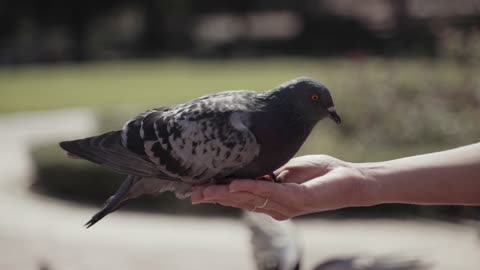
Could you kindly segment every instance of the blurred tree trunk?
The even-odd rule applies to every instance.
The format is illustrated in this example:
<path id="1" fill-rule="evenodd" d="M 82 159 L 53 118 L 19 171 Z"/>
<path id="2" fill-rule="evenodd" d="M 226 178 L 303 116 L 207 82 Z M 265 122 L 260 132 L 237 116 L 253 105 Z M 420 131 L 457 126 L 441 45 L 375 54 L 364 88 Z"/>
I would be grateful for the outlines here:
<path id="1" fill-rule="evenodd" d="M 89 16 L 88 12 L 90 9 L 87 4 L 82 2 L 77 2 L 80 4 L 75 4 L 71 11 L 72 13 L 69 19 L 70 21 L 69 25 L 70 25 L 71 34 L 73 43 L 72 48 L 72 54 L 73 60 L 77 62 L 81 62 L 87 60 L 88 58 L 86 50 L 87 38 L 87 26 L 89 20 Z"/>
<path id="2" fill-rule="evenodd" d="M 405 0 L 390 0 L 391 6 L 392 7 L 395 24 L 396 29 L 401 31 L 408 28 L 408 18 L 407 1 Z"/>
<path id="3" fill-rule="evenodd" d="M 164 31 L 164 16 L 158 1 L 154 0 L 146 1 L 145 7 L 144 20 L 144 28 L 142 38 L 140 45 L 141 49 L 139 53 L 143 54 L 146 52 L 150 52 L 150 53 L 161 50 L 165 46 L 164 39 L 167 35 Z"/>

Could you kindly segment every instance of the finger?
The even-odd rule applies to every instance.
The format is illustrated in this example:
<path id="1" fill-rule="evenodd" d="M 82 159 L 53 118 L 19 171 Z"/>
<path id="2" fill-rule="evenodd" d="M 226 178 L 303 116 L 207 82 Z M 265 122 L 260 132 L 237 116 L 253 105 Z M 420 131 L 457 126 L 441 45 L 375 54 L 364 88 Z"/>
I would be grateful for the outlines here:
<path id="1" fill-rule="evenodd" d="M 203 190 L 207 187 L 205 186 L 195 186 L 193 187 L 192 188 L 192 192 L 190 197 L 191 201 L 192 204 L 196 204 L 200 202 L 199 201 L 203 200 Z"/>
<path id="2" fill-rule="evenodd" d="M 243 202 L 235 201 L 230 199 L 222 198 L 214 198 L 212 199 L 203 201 L 200 203 L 216 203 L 225 206 L 238 208 L 251 212 L 256 212 L 266 214 L 277 220 L 284 220 L 289 218 L 293 216 L 294 215 L 289 215 L 272 209 L 260 208 L 254 206 L 256 205 L 252 204 Z"/>
<path id="3" fill-rule="evenodd" d="M 216 197 L 218 198 L 211 198 L 202 200 L 200 203 L 213 203 L 225 206 L 233 207 L 242 209 L 248 211 L 252 211 L 255 209 L 255 205 L 247 202 L 243 202 L 231 200 L 230 198 L 226 198 L 224 197 L 220 198 Z"/>
<path id="4" fill-rule="evenodd" d="M 215 197 L 222 196 L 229 193 L 229 188 L 225 185 L 204 185 L 202 186 L 198 186 L 192 187 L 191 201 L 193 205 L 194 204 L 200 203 L 202 201 L 211 197 Z"/>
<path id="5" fill-rule="evenodd" d="M 214 198 L 228 198 L 230 195 L 229 187 L 226 185 L 212 185 L 208 186 L 199 186 L 192 188 L 192 190 L 191 199 L 193 204 L 199 203 L 204 201 L 208 201 Z"/>
<path id="6" fill-rule="evenodd" d="M 274 174 L 275 174 L 277 179 L 277 183 L 296 183 L 300 184 L 304 182 L 306 180 L 298 178 L 299 174 L 297 172 L 297 177 L 295 177 L 295 168 L 286 168 L 284 169 L 275 171 Z"/>
<path id="7" fill-rule="evenodd" d="M 225 196 L 229 194 L 229 189 L 228 185 L 210 185 L 212 186 L 208 186 L 204 189 L 203 190 L 203 198 L 206 199 L 210 198 L 219 197 Z"/>
<path id="8" fill-rule="evenodd" d="M 270 198 L 266 197 L 261 197 L 248 192 L 234 192 L 230 193 L 228 199 L 240 204 L 251 205 L 255 205 L 257 209 L 273 210 L 273 211 L 287 215 L 291 215 L 294 211 L 289 205 L 285 205 Z"/>
<path id="9" fill-rule="evenodd" d="M 295 184 L 282 184 L 270 182 L 244 179 L 236 180 L 230 183 L 229 187 L 229 191 L 232 192 L 244 191 L 252 193 L 264 197 L 268 197 L 277 201 L 283 201 L 283 199 L 289 199 L 296 192 L 299 185 Z"/>
<path id="10" fill-rule="evenodd" d="M 265 209 L 255 209 L 255 211 L 253 212 L 262 213 L 268 215 L 277 220 L 282 221 L 290 218 L 291 216 L 284 215 L 283 213 L 280 213 L 273 210 Z"/>
<path id="11" fill-rule="evenodd" d="M 191 202 L 192 204 L 196 204 L 203 200 L 203 195 L 201 191 L 197 190 L 192 190 L 191 197 L 190 195 Z"/>
<path id="12" fill-rule="evenodd" d="M 224 206 L 239 208 L 249 211 L 254 209 L 254 206 L 252 205 L 244 204 L 237 202 L 234 201 L 227 198 L 209 198 L 211 199 L 206 199 L 201 201 L 200 203 L 213 203 L 218 204 Z"/>
<path id="13" fill-rule="evenodd" d="M 234 192 L 221 197 L 211 198 L 206 200 L 226 205 L 236 207 L 248 210 L 251 210 L 255 208 L 260 211 L 266 210 L 275 212 L 286 216 L 291 216 L 295 214 L 298 214 L 298 210 L 296 210 L 287 204 L 283 204 L 281 201 L 279 202 L 267 197 L 263 197 L 247 192 Z"/>
<path id="14" fill-rule="evenodd" d="M 285 170 L 287 170 L 291 168 L 292 166 L 296 166 L 293 164 L 295 164 L 295 160 L 299 158 L 294 158 L 290 160 L 286 163 L 274 171 L 274 174 L 277 175 L 281 172 Z"/>
<path id="15" fill-rule="evenodd" d="M 291 170 L 287 169 L 281 171 L 277 173 L 276 172 L 277 179 L 279 183 L 293 182 L 297 183 L 301 183 L 302 182 L 294 178 L 289 177 L 291 174 Z"/>
<path id="16" fill-rule="evenodd" d="M 255 206 L 259 206 L 263 205 L 266 199 L 266 198 L 261 197 L 248 192 L 230 192 L 227 194 L 215 197 L 210 197 L 205 199 L 210 200 L 216 200 L 221 201 L 223 200 L 228 201 L 232 201 L 236 203 L 236 206 L 241 206 L 239 207 L 244 208 L 247 206 L 253 205 Z"/>

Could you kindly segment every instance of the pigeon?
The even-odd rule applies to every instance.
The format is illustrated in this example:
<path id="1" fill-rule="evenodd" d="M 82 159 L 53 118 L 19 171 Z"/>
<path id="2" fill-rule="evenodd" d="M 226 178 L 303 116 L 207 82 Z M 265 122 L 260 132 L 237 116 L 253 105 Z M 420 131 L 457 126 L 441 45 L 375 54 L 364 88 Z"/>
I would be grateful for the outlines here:
<path id="1" fill-rule="evenodd" d="M 243 219 L 250 230 L 251 234 L 251 241 L 253 252 L 255 262 L 258 270 L 296 270 L 300 269 L 303 250 L 296 228 L 292 220 L 278 221 L 267 215 L 260 213 L 247 211 L 243 211 Z"/>
<path id="2" fill-rule="evenodd" d="M 235 178 L 251 179 L 269 175 L 274 178 L 273 171 L 293 157 L 306 139 L 313 128 L 322 118 L 329 117 L 339 125 L 342 120 L 337 113 L 329 90 L 321 82 L 305 77 L 300 77 L 289 81 L 271 90 L 261 93 L 247 90 L 225 91 L 203 96 L 182 104 L 153 109 L 140 114 L 126 123 L 121 130 L 113 131 L 97 136 L 77 140 L 60 142 L 60 147 L 64 149 L 69 157 L 84 159 L 116 172 L 128 175 L 117 192 L 106 201 L 102 209 L 84 225 L 88 228 L 110 213 L 118 209 L 128 201 L 144 194 L 157 194 L 167 191 L 174 192 L 179 199 L 189 198 L 193 186 L 197 185 L 226 183 Z"/>
<path id="3" fill-rule="evenodd" d="M 432 269 L 432 265 L 418 259 L 412 258 L 407 258 L 403 256 L 383 255 L 378 256 L 349 256 L 332 258 L 314 267 L 313 270 L 425 270 Z"/>

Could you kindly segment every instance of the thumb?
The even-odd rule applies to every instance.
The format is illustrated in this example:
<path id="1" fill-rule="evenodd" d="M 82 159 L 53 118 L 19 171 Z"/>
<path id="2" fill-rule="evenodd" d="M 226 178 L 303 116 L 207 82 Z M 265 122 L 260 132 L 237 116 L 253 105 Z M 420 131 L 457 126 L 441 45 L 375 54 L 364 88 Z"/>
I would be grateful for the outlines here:
<path id="1" fill-rule="evenodd" d="M 284 170 L 280 170 L 274 173 L 276 176 L 278 182 L 283 183 L 287 182 L 288 181 L 288 177 L 290 174 L 290 170 L 286 169 Z"/>
<path id="2" fill-rule="evenodd" d="M 300 184 L 306 181 L 303 179 L 299 173 L 295 173 L 295 170 L 285 169 L 278 172 L 279 173 L 276 172 L 277 181 L 280 183 L 295 183 Z"/>

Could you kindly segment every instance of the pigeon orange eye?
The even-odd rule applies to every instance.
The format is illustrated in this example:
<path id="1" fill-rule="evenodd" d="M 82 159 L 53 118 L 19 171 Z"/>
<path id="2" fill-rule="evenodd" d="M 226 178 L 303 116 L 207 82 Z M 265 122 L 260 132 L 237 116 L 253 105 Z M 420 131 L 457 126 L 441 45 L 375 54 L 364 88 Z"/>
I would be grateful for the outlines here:
<path id="1" fill-rule="evenodd" d="M 320 97 L 316 94 L 315 94 L 311 96 L 311 100 L 313 101 L 317 101 L 319 98 Z"/>

